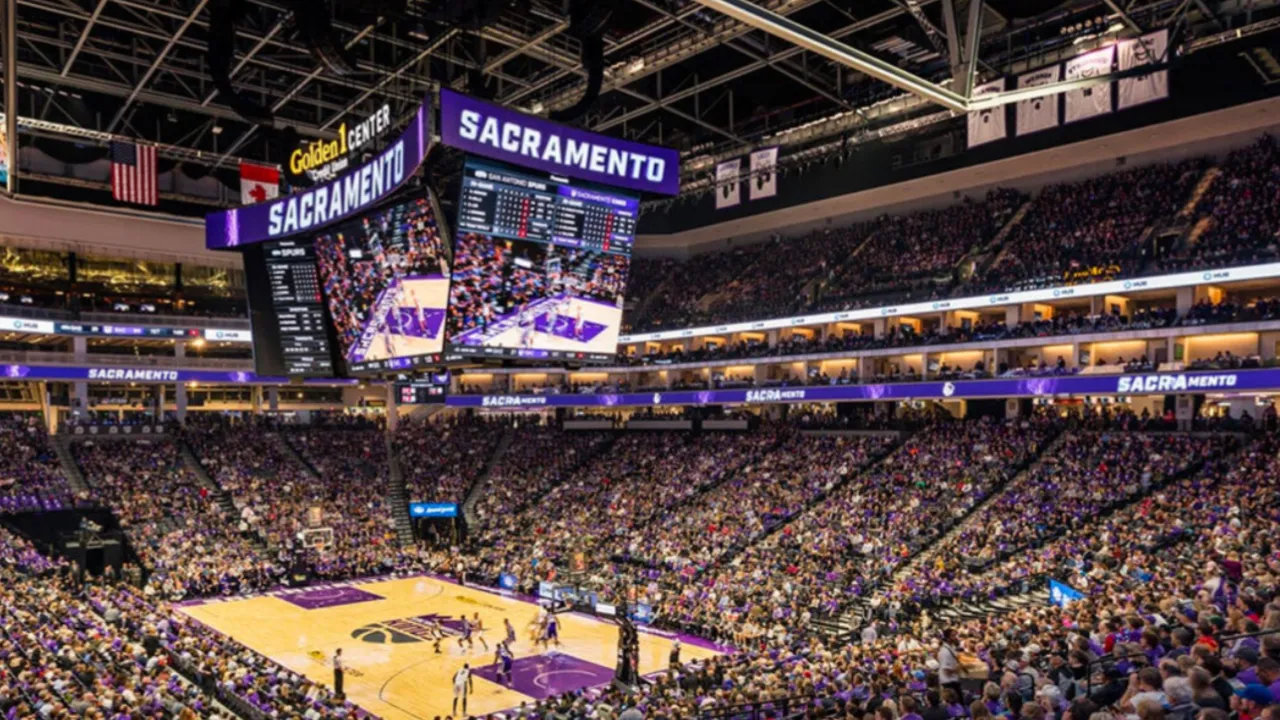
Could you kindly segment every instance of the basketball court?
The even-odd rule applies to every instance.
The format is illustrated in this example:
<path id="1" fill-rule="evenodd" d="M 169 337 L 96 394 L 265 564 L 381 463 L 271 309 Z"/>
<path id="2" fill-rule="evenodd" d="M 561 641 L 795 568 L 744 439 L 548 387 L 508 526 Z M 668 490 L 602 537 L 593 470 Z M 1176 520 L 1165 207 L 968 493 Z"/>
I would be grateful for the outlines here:
<path id="1" fill-rule="evenodd" d="M 574 613 L 559 615 L 562 646 L 543 650 L 531 640 L 529 626 L 539 612 L 534 603 L 421 575 L 405 579 L 337 584 L 275 593 L 247 599 L 190 603 L 181 609 L 190 616 L 285 666 L 331 688 L 333 680 L 331 661 L 335 648 L 343 648 L 345 695 L 362 708 L 387 720 L 426 719 L 452 714 L 452 676 L 465 663 L 470 663 L 475 679 L 467 714 L 480 715 L 513 708 L 556 694 L 610 684 L 617 661 L 617 625 Z M 639 637 L 639 669 L 642 675 L 666 670 L 673 638 L 643 633 Z M 495 682 L 494 646 L 505 637 L 503 618 L 510 620 L 518 635 L 512 650 L 515 660 L 510 687 Z M 471 618 L 479 612 L 489 650 L 485 652 L 477 636 L 474 650 L 459 649 L 457 635 L 461 617 Z M 710 658 L 718 654 L 713 645 L 682 637 L 681 661 Z M 438 622 L 451 634 L 441 642 L 442 653 L 437 655 L 425 632 L 427 622 Z"/>
<path id="2" fill-rule="evenodd" d="M 407 277 L 386 289 L 379 297 L 370 311 L 370 317 L 359 340 L 350 350 L 348 359 L 353 362 L 377 361 L 389 358 L 425 355 L 443 352 L 443 329 L 448 298 L 449 279 L 440 275 Z"/>
<path id="3" fill-rule="evenodd" d="M 476 328 L 465 332 L 452 339 L 453 343 L 470 346 L 514 348 L 529 347 L 546 350 L 613 354 L 616 350 L 621 313 L 617 306 L 594 300 L 562 295 L 532 302 L 523 313 L 510 313 L 500 317 L 487 328 Z M 533 323 L 531 328 L 522 325 L 522 320 Z M 557 309 L 553 316 L 552 307 Z"/>

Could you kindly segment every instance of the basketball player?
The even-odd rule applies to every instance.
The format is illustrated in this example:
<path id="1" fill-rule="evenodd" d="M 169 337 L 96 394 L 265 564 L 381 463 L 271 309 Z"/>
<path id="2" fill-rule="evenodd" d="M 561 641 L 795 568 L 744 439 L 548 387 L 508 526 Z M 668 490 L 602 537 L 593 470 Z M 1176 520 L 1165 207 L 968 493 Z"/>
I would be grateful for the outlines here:
<path id="1" fill-rule="evenodd" d="M 497 675 L 498 682 L 502 683 L 505 677 L 506 684 L 510 685 L 512 681 L 512 676 L 513 656 L 506 643 L 499 643 L 496 650 L 496 663 L 501 665 Z"/>
<path id="2" fill-rule="evenodd" d="M 582 318 L 582 307 L 580 304 L 575 308 L 574 321 L 574 327 L 573 331 L 575 340 L 582 342 L 584 335 L 584 326 Z"/>
<path id="3" fill-rule="evenodd" d="M 464 616 L 461 619 L 462 628 L 458 643 L 461 649 L 465 643 L 469 650 L 474 650 L 474 641 L 472 637 L 474 628 L 469 619 Z"/>
<path id="4" fill-rule="evenodd" d="M 480 640 L 485 651 L 487 652 L 489 648 L 483 634 L 485 631 L 482 620 L 477 611 L 473 616 L 472 625 L 475 629 L 476 635 Z"/>
<path id="5" fill-rule="evenodd" d="M 553 640 L 557 648 L 561 647 L 561 643 L 558 637 L 558 622 L 554 613 L 547 616 L 546 622 L 540 642 L 545 649 Z"/>
<path id="6" fill-rule="evenodd" d="M 458 715 L 458 700 L 461 699 L 462 703 L 462 712 L 464 716 L 467 712 L 467 697 L 473 690 L 473 682 L 469 665 L 464 663 L 464 665 L 455 675 L 453 681 L 453 714 Z"/>
<path id="7" fill-rule="evenodd" d="M 533 344 L 533 336 L 536 329 L 534 320 L 526 307 L 522 306 L 519 312 L 518 323 L 521 329 L 521 346 L 525 348 L 530 348 Z"/>
<path id="8" fill-rule="evenodd" d="M 515 643 L 517 638 L 515 629 L 508 618 L 504 618 L 504 623 L 506 635 L 505 644 L 509 647 Z"/>

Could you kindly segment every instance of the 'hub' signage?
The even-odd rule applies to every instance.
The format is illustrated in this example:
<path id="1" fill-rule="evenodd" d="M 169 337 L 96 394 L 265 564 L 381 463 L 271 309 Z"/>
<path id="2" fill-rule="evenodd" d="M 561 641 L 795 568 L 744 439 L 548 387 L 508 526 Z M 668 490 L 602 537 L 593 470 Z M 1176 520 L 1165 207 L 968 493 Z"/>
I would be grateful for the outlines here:
<path id="1" fill-rule="evenodd" d="M 578 178 L 607 185 L 666 195 L 679 194 L 679 154 L 676 150 L 624 140 L 567 126 L 442 89 L 441 94 L 441 139 L 444 144 L 475 154 L 550 173 Z"/>

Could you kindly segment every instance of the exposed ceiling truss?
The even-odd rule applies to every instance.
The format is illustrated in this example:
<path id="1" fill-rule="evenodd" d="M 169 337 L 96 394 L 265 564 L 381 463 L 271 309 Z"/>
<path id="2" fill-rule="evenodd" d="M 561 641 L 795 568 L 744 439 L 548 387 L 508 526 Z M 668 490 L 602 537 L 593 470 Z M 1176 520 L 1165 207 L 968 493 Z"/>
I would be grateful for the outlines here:
<path id="1" fill-rule="evenodd" d="M 595 130 L 684 150 L 687 170 L 696 173 L 718 158 L 763 144 L 814 143 L 894 127 L 947 110 L 959 112 L 1025 98 L 1026 92 L 971 99 L 972 85 L 996 73 L 1017 72 L 1079 52 L 1101 41 L 1163 27 L 1235 29 L 1274 9 L 1278 0 L 1074 0 L 1038 17 L 1010 19 L 1006 0 L 616 0 L 604 45 L 606 69 L 601 96 L 580 123 Z M 236 31 L 232 80 L 239 90 L 275 112 L 277 127 L 292 126 L 304 137 L 329 137 L 344 119 L 362 117 L 385 102 L 402 118 L 440 85 L 458 88 L 537 113 L 570 108 L 583 94 L 587 81 L 579 43 L 559 2 L 528 0 L 479 31 L 427 26 L 405 17 L 369 18 L 335 0 L 334 23 L 342 43 L 359 57 L 356 72 L 343 78 L 326 73 L 297 38 L 289 10 L 278 0 L 247 0 L 251 10 Z M 138 137 L 216 164 L 240 157 L 267 159 L 272 135 L 240 119 L 213 86 L 206 60 L 210 35 L 209 0 L 18 0 L 19 113 L 29 127 L 78 127 L 89 137 Z"/>

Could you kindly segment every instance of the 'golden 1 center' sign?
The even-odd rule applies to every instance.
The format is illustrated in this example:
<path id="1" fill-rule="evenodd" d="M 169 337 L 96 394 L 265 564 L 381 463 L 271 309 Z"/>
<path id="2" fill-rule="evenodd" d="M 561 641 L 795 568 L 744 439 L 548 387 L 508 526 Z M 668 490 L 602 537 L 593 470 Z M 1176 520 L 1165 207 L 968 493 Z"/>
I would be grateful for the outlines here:
<path id="1" fill-rule="evenodd" d="M 352 158 L 364 147 L 389 128 L 391 124 L 391 110 L 389 105 L 385 105 L 365 120 L 349 127 L 345 122 L 338 127 L 338 138 L 331 140 L 318 140 L 294 150 L 289 160 L 290 170 L 295 176 L 305 174 L 312 180 L 318 182 L 326 181 L 349 168 Z"/>

